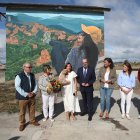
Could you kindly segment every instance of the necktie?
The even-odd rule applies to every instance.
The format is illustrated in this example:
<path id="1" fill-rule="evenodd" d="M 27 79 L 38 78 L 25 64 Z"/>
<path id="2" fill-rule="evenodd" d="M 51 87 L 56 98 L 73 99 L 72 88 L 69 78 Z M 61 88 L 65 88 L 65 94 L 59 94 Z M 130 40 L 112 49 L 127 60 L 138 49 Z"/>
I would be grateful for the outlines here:
<path id="1" fill-rule="evenodd" d="M 87 71 L 86 73 L 86 68 L 84 68 L 84 78 L 86 77 Z"/>

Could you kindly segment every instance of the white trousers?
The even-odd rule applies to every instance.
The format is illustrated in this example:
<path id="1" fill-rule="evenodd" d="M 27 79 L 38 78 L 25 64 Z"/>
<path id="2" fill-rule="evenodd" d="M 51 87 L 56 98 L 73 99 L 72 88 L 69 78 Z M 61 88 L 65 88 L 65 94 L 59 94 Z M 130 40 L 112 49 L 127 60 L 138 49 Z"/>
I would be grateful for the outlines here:
<path id="1" fill-rule="evenodd" d="M 46 95 L 42 94 L 42 99 L 43 105 L 42 109 L 43 107 L 43 113 L 45 118 L 49 117 L 50 118 L 54 117 L 53 116 L 54 110 L 54 104 L 55 96 L 53 95 Z M 49 108 L 49 112 L 48 110 Z"/>
<path id="2" fill-rule="evenodd" d="M 126 102 L 126 114 L 129 114 L 130 109 L 131 105 L 131 100 L 133 92 L 133 88 L 128 94 L 125 93 L 120 90 L 121 98 L 121 106 L 122 114 L 125 114 L 125 100 Z M 128 90 L 128 88 L 124 87 L 123 88 L 124 90 Z"/>

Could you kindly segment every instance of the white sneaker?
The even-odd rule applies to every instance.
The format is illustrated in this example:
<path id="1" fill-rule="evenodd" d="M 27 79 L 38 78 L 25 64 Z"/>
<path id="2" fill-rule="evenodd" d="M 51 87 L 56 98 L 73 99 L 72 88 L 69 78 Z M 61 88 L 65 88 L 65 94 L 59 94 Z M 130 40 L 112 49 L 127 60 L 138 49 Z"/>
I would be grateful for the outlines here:
<path id="1" fill-rule="evenodd" d="M 139 114 L 138 119 L 140 119 L 140 115 Z"/>
<path id="2" fill-rule="evenodd" d="M 43 118 L 42 122 L 43 120 L 43 122 L 47 121 L 48 118 Z"/>
<path id="3" fill-rule="evenodd" d="M 50 121 L 52 122 L 56 121 L 52 118 L 50 118 Z"/>
<path id="4" fill-rule="evenodd" d="M 126 118 L 125 117 L 125 114 L 122 114 L 122 119 Z"/>
<path id="5" fill-rule="evenodd" d="M 129 121 L 131 119 L 129 115 L 130 114 L 126 114 L 126 117 Z"/>

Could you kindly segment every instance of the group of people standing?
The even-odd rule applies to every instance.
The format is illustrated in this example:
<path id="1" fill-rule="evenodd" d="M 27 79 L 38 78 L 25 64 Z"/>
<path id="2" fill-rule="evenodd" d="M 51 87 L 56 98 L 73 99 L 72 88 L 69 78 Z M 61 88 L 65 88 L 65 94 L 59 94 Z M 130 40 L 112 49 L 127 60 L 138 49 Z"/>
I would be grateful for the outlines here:
<path id="1" fill-rule="evenodd" d="M 59 76 L 60 81 L 61 81 L 63 86 L 61 91 L 63 95 L 63 99 L 65 112 L 67 120 L 76 120 L 75 112 L 81 112 L 81 117 L 88 113 L 88 121 L 92 121 L 93 109 L 93 92 L 94 90 L 93 85 L 96 80 L 96 77 L 94 69 L 88 65 L 88 61 L 85 57 L 82 61 L 82 67 L 78 68 L 77 72 L 74 72 L 70 63 L 67 63 L 62 71 Z M 39 77 L 38 84 L 37 83 L 34 75 L 31 71 L 32 66 L 28 63 L 23 64 L 23 71 L 17 75 L 15 79 L 16 97 L 19 101 L 19 111 L 20 109 L 19 118 L 20 125 L 18 130 L 23 131 L 25 127 L 25 118 L 26 108 L 28 105 L 29 115 L 29 120 L 30 124 L 37 126 L 41 125 L 35 120 L 35 98 L 37 91 L 37 85 L 38 85 L 42 95 L 43 111 L 44 118 L 43 121 L 50 119 L 50 121 L 54 121 L 53 114 L 54 116 L 54 111 L 55 93 L 51 90 L 49 76 L 52 76 L 51 69 L 50 65 L 43 65 L 43 74 Z M 135 77 L 132 72 L 132 68 L 129 62 L 125 61 L 123 65 L 123 69 L 120 73 L 117 80 L 117 74 L 113 62 L 111 58 L 104 58 L 104 66 L 99 70 L 98 79 L 100 83 L 100 105 L 101 111 L 99 115 L 101 119 L 105 113 L 105 118 L 108 119 L 110 110 L 110 101 L 116 81 L 117 81 L 119 87 L 121 99 L 121 104 L 122 118 L 123 120 L 125 116 L 129 119 L 131 119 L 129 115 L 131 103 L 132 93 L 133 95 L 133 89 L 135 86 Z M 78 90 L 78 86 L 79 84 L 79 89 L 81 93 L 83 101 L 83 110 L 81 111 L 77 94 Z M 125 110 L 125 101 L 126 103 L 126 113 Z"/>

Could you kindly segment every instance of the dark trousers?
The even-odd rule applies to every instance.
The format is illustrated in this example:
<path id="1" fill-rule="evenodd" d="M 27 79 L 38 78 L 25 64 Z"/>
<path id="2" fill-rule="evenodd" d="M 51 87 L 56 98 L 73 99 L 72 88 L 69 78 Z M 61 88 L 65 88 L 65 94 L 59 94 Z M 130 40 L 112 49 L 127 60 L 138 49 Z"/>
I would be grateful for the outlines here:
<path id="1" fill-rule="evenodd" d="M 89 114 L 87 115 L 92 115 L 93 109 L 93 92 L 81 92 L 83 100 L 84 112 L 87 112 Z"/>

